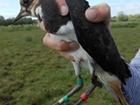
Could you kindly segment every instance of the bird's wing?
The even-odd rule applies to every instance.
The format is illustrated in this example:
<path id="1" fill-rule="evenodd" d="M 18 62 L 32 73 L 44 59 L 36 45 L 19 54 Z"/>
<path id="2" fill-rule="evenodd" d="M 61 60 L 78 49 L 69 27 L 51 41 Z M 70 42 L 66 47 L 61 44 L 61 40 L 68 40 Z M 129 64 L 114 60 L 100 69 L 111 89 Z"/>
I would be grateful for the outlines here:
<path id="1" fill-rule="evenodd" d="M 85 12 L 88 7 L 89 7 L 88 2 L 87 2 L 84 0 L 66 0 L 66 2 L 69 8 L 71 20 L 72 20 L 75 30 L 78 41 L 81 45 L 88 53 L 105 71 L 111 73 L 112 75 L 116 75 L 125 85 L 125 79 L 131 76 L 128 66 L 125 62 L 121 57 L 116 46 L 114 41 L 109 31 L 103 23 L 104 22 L 96 23 L 92 23 L 86 20 L 85 16 Z"/>

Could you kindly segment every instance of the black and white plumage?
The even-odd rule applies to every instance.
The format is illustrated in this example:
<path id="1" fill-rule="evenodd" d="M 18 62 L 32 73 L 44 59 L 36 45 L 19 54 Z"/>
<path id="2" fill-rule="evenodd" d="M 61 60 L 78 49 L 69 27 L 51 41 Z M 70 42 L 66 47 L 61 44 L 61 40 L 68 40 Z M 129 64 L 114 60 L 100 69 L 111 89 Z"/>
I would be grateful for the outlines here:
<path id="1" fill-rule="evenodd" d="M 17 17 L 16 20 L 17 20 L 24 16 L 29 15 L 36 16 L 39 20 L 44 22 L 45 28 L 48 32 L 53 33 L 49 35 L 51 38 L 56 40 L 57 41 L 64 40 L 69 42 L 71 41 L 75 41 L 80 44 L 80 48 L 75 51 L 68 52 L 66 53 L 74 57 L 75 61 L 76 62 L 72 62 L 75 70 L 76 75 L 80 78 L 81 78 L 81 70 L 80 65 L 82 65 L 86 68 L 88 68 L 92 76 L 94 75 L 94 67 L 99 77 L 107 88 L 120 100 L 123 105 L 128 105 L 122 93 L 121 88 L 121 84 L 125 84 L 125 82 L 131 75 L 127 65 L 120 55 L 118 51 L 114 41 L 109 31 L 102 22 L 98 23 L 91 23 L 86 20 L 84 15 L 85 11 L 89 6 L 87 2 L 84 0 L 66 0 L 70 12 L 69 14 L 65 16 L 61 16 L 59 13 L 57 3 L 53 0 L 20 0 L 21 7 L 21 11 Z M 70 96 L 80 89 L 81 87 L 77 86 L 78 87 L 71 92 L 67 94 Z M 60 105 L 63 103 L 63 99 L 60 99 L 56 105 Z"/>
<path id="2" fill-rule="evenodd" d="M 124 59 L 120 55 L 115 43 L 109 31 L 103 23 L 104 22 L 96 23 L 92 23 L 87 21 L 85 17 L 85 12 L 88 7 L 89 7 L 88 2 L 87 2 L 84 0 L 66 0 L 70 10 L 70 14 L 75 30 L 78 41 L 80 44 L 88 53 L 102 69 L 100 72 L 97 68 L 96 71 L 98 74 L 98 75 L 104 84 L 110 91 L 114 96 L 119 98 L 121 104 L 124 105 L 128 105 L 128 104 L 125 98 L 122 93 L 121 86 L 121 84 L 126 84 L 126 80 L 130 77 L 132 76 L 128 66 Z M 117 82 L 115 83 L 113 85 L 113 82 Z M 119 89 L 115 89 L 115 87 L 117 88 Z M 122 96 L 120 95 L 118 94 L 122 94 Z M 116 78 L 117 76 L 118 80 Z"/>
<path id="3" fill-rule="evenodd" d="M 110 74 L 110 75 L 114 75 L 118 77 L 123 84 L 125 84 L 125 80 L 131 76 L 130 70 L 129 70 L 128 66 L 124 60 L 120 55 L 113 39 L 109 31 L 103 23 L 104 22 L 96 23 L 92 23 L 87 21 L 84 16 L 85 10 L 89 7 L 88 4 L 86 4 L 85 0 L 75 0 L 77 1 L 71 0 L 73 1 L 67 0 L 68 4 L 72 3 L 69 5 L 70 13 L 71 18 L 74 25 L 75 30 L 78 41 L 81 45 L 88 53 L 102 68 L 104 70 Z M 81 5 L 82 4 L 84 5 Z M 73 8 L 74 7 L 76 8 Z"/>

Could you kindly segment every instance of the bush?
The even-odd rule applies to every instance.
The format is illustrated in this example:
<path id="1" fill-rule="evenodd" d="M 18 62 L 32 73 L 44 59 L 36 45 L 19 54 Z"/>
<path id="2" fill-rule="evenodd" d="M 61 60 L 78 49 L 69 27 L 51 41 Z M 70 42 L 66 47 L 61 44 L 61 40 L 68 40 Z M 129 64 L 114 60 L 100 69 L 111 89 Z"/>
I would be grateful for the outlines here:
<path id="1" fill-rule="evenodd" d="M 122 27 L 129 28 L 133 28 L 137 26 L 139 24 L 135 22 L 112 22 L 111 25 L 111 27 L 116 28 L 124 28 Z"/>
<path id="2" fill-rule="evenodd" d="M 0 27 L 0 31 L 5 31 L 9 32 L 18 31 L 29 31 L 39 29 L 37 28 L 40 28 L 35 25 L 18 25 L 14 26 L 10 25 L 12 26 L 2 26 Z"/>
<path id="3" fill-rule="evenodd" d="M 120 11 L 118 14 L 117 19 L 118 17 L 118 21 L 128 21 L 128 16 L 123 13 L 123 11 Z"/>

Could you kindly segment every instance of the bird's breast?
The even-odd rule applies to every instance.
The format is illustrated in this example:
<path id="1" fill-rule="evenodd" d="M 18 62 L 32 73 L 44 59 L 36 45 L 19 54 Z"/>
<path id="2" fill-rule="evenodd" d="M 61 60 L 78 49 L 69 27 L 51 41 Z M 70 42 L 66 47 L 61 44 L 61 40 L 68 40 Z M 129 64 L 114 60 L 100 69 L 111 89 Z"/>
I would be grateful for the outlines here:
<path id="1" fill-rule="evenodd" d="M 67 24 L 60 27 L 60 29 L 55 33 L 57 34 L 50 34 L 50 37 L 55 40 L 58 41 L 65 40 L 63 41 L 69 42 L 74 41 L 78 43 L 76 35 L 74 29 L 73 25 L 71 21 L 67 21 L 69 22 Z M 94 62 L 93 60 L 89 55 L 82 47 L 79 43 L 79 47 L 78 49 L 74 51 L 70 51 L 66 52 L 66 53 L 71 56 L 76 60 L 74 61 L 81 62 L 81 63 L 85 68 L 89 68 L 87 66 L 88 64 L 86 63 L 90 62 Z"/>

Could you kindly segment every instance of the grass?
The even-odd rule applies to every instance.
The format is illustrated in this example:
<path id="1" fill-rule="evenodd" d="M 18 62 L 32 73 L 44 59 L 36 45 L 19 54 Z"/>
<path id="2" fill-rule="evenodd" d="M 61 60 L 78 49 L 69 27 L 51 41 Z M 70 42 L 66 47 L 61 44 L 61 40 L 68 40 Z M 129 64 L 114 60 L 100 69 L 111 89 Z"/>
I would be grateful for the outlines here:
<path id="1" fill-rule="evenodd" d="M 0 105 L 51 105 L 61 98 L 64 95 L 76 84 L 76 79 L 72 65 L 70 62 L 62 57 L 56 52 L 50 49 L 43 45 L 42 40 L 45 33 L 41 31 L 38 27 L 33 26 L 26 26 L 22 27 L 0 27 L 0 84 Z M 126 59 L 129 62 L 136 52 L 140 46 L 140 26 L 138 25 L 134 28 L 125 27 L 121 28 L 112 28 L 112 34 L 115 40 L 119 50 Z M 118 101 L 104 88 L 101 89 L 97 88 L 83 105 L 119 105 Z M 72 102 L 78 99 L 80 95 L 86 88 L 86 87 L 90 82 L 90 75 L 85 69 L 82 72 L 83 79 L 84 77 L 85 86 L 83 89 L 71 98 L 69 99 L 72 101 L 65 105 L 71 105 Z"/>

